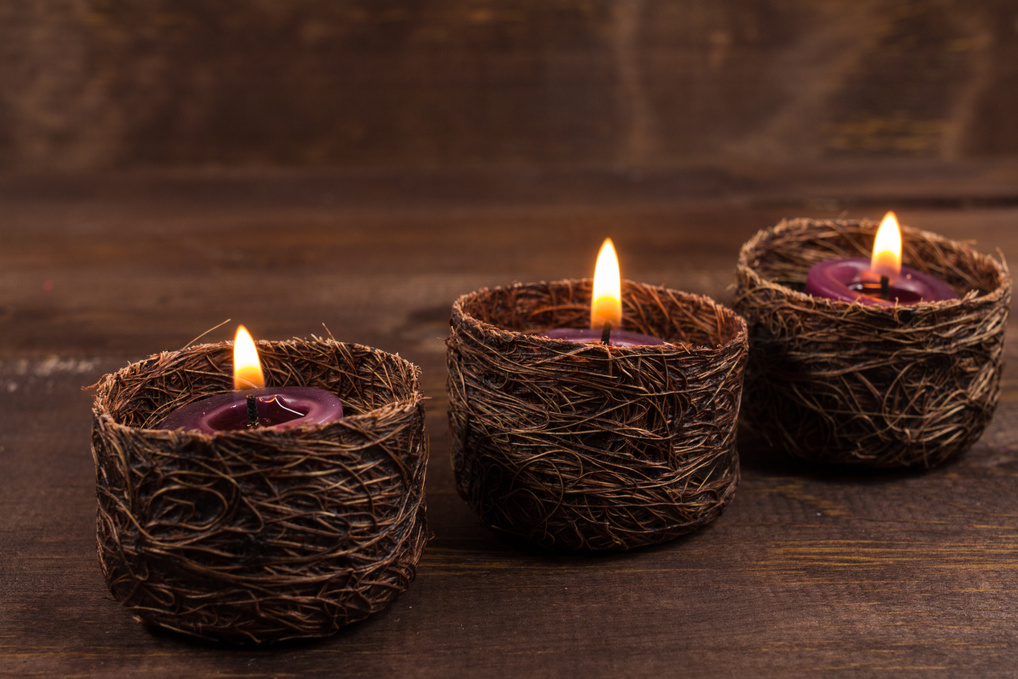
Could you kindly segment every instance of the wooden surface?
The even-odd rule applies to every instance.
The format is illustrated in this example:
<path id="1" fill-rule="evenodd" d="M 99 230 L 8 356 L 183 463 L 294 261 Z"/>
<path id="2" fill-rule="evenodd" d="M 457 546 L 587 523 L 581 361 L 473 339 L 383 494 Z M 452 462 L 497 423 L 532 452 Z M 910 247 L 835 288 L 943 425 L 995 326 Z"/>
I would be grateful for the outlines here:
<path id="1" fill-rule="evenodd" d="M 1010 333 L 1001 405 L 985 436 L 967 454 L 929 473 L 848 473 L 807 467 L 741 441 L 742 481 L 732 505 L 707 529 L 663 546 L 628 553 L 586 556 L 547 555 L 502 542 L 482 527 L 454 491 L 446 418 L 444 347 L 450 305 L 457 295 L 488 285 L 588 275 L 602 237 L 614 236 L 626 277 L 728 299 L 738 247 L 748 236 L 786 216 L 878 216 L 895 207 L 903 222 L 964 240 L 1018 262 L 1018 164 L 842 163 L 788 167 L 688 166 L 650 172 L 508 169 L 402 172 L 156 172 L 132 175 L 0 177 L 0 676 L 276 676 L 439 677 L 462 676 L 594 677 L 891 675 L 900 676 L 1012 676 L 1018 663 L 1018 407 L 1016 339 Z M 434 536 L 425 551 L 416 582 L 387 611 L 321 642 L 262 650 L 224 649 L 146 630 L 110 598 L 95 557 L 93 469 L 89 449 L 91 395 L 81 387 L 147 354 L 179 347 L 229 317 L 261 337 L 278 339 L 322 332 L 396 352 L 423 367 L 431 451 L 426 500 Z M 225 327 L 208 339 L 229 338 Z"/>
<path id="2" fill-rule="evenodd" d="M 432 0 L 236 0 L 229 2 L 122 0 L 38 0 L 0 4 L 0 168 L 53 170 L 186 165 L 431 167 L 445 163 L 594 163 L 644 167 L 701 158 L 808 160 L 823 157 L 890 155 L 948 159 L 1018 155 L 1018 131 L 1012 121 L 1018 98 L 1018 6 L 1011 0 L 865 0 L 685 0 L 679 3 L 644 0 Z"/>

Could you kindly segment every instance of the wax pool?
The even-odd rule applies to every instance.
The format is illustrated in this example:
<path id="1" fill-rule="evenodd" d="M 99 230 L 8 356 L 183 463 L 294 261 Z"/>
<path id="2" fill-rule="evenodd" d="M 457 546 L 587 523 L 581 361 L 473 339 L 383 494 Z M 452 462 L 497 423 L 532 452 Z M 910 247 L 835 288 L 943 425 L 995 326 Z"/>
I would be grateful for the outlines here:
<path id="1" fill-rule="evenodd" d="M 881 290 L 880 276 L 871 271 L 871 260 L 866 258 L 850 258 L 829 260 L 817 263 L 810 268 L 804 292 L 814 296 L 869 305 L 891 306 L 896 304 L 903 305 L 944 300 L 957 299 L 957 293 L 944 282 L 932 276 L 907 267 L 902 267 L 899 275 L 888 279 L 886 293 Z"/>
<path id="2" fill-rule="evenodd" d="M 342 403 L 337 396 L 325 390 L 307 387 L 280 387 L 237 391 L 221 394 L 186 405 L 170 413 L 156 428 L 175 430 L 196 430 L 208 434 L 224 431 L 249 429 L 248 396 L 253 397 L 257 413 L 257 427 L 276 430 L 283 430 L 301 426 L 329 423 L 343 417 Z"/>
<path id="3" fill-rule="evenodd" d="M 558 328 L 546 332 L 544 336 L 551 339 L 557 339 L 580 343 L 601 343 L 602 331 L 594 329 L 582 329 Z M 610 346 L 630 347 L 635 346 L 660 345 L 664 343 L 662 339 L 629 331 L 614 331 L 610 333 L 609 342 Z"/>

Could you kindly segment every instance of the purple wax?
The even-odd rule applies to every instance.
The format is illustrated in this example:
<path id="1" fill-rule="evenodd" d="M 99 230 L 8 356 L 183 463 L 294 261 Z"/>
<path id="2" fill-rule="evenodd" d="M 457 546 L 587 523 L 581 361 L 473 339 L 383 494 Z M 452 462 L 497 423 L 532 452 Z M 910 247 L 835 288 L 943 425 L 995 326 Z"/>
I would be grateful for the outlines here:
<path id="1" fill-rule="evenodd" d="M 889 282 L 886 296 L 882 295 L 879 277 L 871 271 L 871 260 L 866 258 L 848 258 L 823 261 L 812 266 L 809 271 L 804 292 L 814 296 L 869 305 L 892 306 L 896 304 L 904 305 L 933 301 L 958 299 L 957 293 L 944 282 L 932 276 L 907 267 L 901 267 L 900 275 Z"/>
<path id="2" fill-rule="evenodd" d="M 601 343 L 602 331 L 595 329 L 581 329 L 559 328 L 548 331 L 543 335 L 547 338 L 565 340 L 580 343 Z M 654 337 L 633 332 L 612 330 L 609 339 L 609 344 L 613 346 L 627 347 L 664 344 L 663 340 Z"/>
<path id="3" fill-rule="evenodd" d="M 156 428 L 174 430 L 179 429 L 200 431 L 210 435 L 217 432 L 248 429 L 247 396 L 254 396 L 257 408 L 259 428 L 282 430 L 303 426 L 328 423 L 343 418 L 342 404 L 337 396 L 325 390 L 307 387 L 282 387 L 238 391 L 221 394 L 186 405 L 170 413 Z"/>

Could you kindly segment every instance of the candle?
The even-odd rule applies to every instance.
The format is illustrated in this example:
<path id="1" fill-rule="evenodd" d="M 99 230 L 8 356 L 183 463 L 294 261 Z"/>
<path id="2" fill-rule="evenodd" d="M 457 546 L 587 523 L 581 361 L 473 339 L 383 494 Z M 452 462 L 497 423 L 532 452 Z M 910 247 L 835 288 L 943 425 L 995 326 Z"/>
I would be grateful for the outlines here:
<path id="1" fill-rule="evenodd" d="M 907 305 L 922 302 L 957 299 L 957 293 L 944 282 L 932 276 L 901 265 L 902 239 L 894 212 L 888 212 L 881 224 L 874 243 L 873 254 L 870 259 L 860 258 L 834 259 L 821 262 L 812 266 L 808 273 L 805 293 L 815 296 L 868 305 L 891 306 L 897 304 Z"/>
<path id="2" fill-rule="evenodd" d="M 158 429 L 195 430 L 210 434 L 217 432 L 256 428 L 279 430 L 331 422 L 343 417 L 342 404 L 337 396 L 325 390 L 307 387 L 264 387 L 264 378 L 255 344 L 245 327 L 241 324 L 238 328 L 234 345 L 234 392 L 218 395 L 186 405 L 172 412 L 158 425 Z"/>
<path id="3" fill-rule="evenodd" d="M 665 343 L 658 338 L 633 332 L 621 330 L 622 311 L 621 300 L 621 278 L 617 256 L 611 239 L 607 238 L 602 245 L 596 261 L 592 295 L 590 328 L 584 329 L 562 328 L 554 329 L 545 333 L 545 337 L 580 343 L 590 343 L 597 342 L 624 347 L 648 345 L 659 345 Z"/>

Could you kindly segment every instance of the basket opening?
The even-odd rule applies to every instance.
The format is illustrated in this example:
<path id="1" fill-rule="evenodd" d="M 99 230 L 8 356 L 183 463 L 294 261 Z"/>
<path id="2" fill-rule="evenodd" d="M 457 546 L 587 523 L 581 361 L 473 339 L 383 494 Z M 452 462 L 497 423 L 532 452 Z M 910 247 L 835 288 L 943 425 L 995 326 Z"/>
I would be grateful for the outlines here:
<path id="1" fill-rule="evenodd" d="M 623 281 L 623 329 L 660 338 L 668 342 L 705 347 L 715 347 L 737 339 L 743 326 L 735 314 L 704 297 L 631 282 Z M 481 291 L 461 298 L 461 309 L 464 314 L 504 330 L 538 335 L 554 328 L 585 328 L 589 324 L 592 281 L 589 279 L 552 282 L 546 285 L 510 286 Z"/>
<path id="2" fill-rule="evenodd" d="M 303 386 L 325 389 L 338 395 L 348 416 L 366 412 L 396 402 L 412 398 L 418 382 L 414 367 L 398 357 L 368 347 L 325 341 L 292 341 L 258 343 L 267 386 Z M 173 410 L 189 403 L 232 390 L 232 344 L 223 344 L 203 345 L 176 352 L 154 356 L 118 371 L 102 389 L 102 400 L 116 423 L 132 427 L 153 427 Z"/>
<path id="3" fill-rule="evenodd" d="M 752 247 L 745 249 L 742 255 L 744 263 L 764 279 L 799 291 L 803 290 L 810 267 L 819 262 L 835 258 L 870 257 L 878 223 L 873 221 L 817 221 L 801 219 L 788 221 L 762 234 Z M 945 280 L 962 298 L 973 289 L 983 296 L 997 290 L 1003 283 L 1002 270 L 994 260 L 934 234 L 903 226 L 903 265 Z"/>

